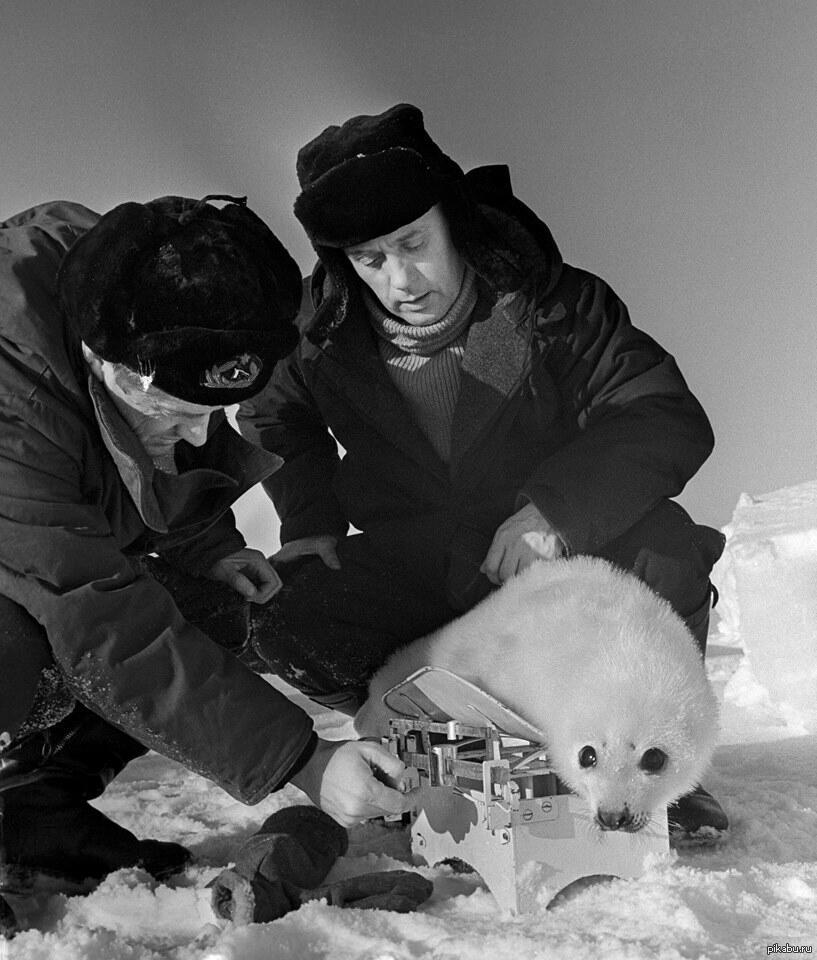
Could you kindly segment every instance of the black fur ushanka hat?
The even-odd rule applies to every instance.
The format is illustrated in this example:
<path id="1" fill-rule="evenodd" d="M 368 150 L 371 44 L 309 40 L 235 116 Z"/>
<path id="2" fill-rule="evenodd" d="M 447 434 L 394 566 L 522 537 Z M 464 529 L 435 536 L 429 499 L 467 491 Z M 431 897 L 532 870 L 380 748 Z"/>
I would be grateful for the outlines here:
<path id="1" fill-rule="evenodd" d="M 298 336 L 293 321 L 299 307 L 302 287 L 299 267 L 264 222 L 246 207 L 245 199 L 213 195 L 197 200 L 170 196 L 144 203 L 123 203 L 107 213 L 67 251 L 56 278 L 61 309 L 71 331 L 102 359 L 136 370 L 149 383 L 178 399 L 210 406 L 233 405 L 255 394 L 267 383 L 276 362 L 294 347 Z M 222 209 L 207 202 L 215 199 L 229 201 Z"/>
<path id="2" fill-rule="evenodd" d="M 299 150 L 296 169 L 302 192 L 295 201 L 294 212 L 308 235 L 329 279 L 323 303 L 316 315 L 308 335 L 315 343 L 324 340 L 360 302 L 360 282 L 342 249 L 384 235 L 420 217 L 435 204 L 441 203 L 454 244 L 482 280 L 495 290 L 510 291 L 520 289 L 529 278 L 532 247 L 530 237 L 521 237 L 519 249 L 498 222 L 508 218 L 494 216 L 478 203 L 472 184 L 486 179 L 479 171 L 502 171 L 511 200 L 510 181 L 505 167 L 480 168 L 468 175 L 437 146 L 425 130 L 421 110 L 409 104 L 399 104 L 376 116 L 355 116 L 340 126 L 330 126 Z"/>
<path id="3" fill-rule="evenodd" d="M 296 169 L 302 192 L 295 202 L 294 211 L 315 245 L 343 248 L 386 234 L 418 218 L 440 200 L 464 175 L 462 169 L 441 151 L 424 130 L 422 111 L 408 104 L 400 104 L 379 115 L 354 117 L 341 126 L 330 126 L 298 152 Z"/>

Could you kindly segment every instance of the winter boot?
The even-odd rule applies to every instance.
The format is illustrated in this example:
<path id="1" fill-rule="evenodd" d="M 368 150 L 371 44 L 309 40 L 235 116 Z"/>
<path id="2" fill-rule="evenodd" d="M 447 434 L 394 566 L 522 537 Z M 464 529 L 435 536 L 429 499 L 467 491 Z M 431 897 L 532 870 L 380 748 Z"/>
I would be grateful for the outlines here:
<path id="1" fill-rule="evenodd" d="M 3 804 L 0 825 L 0 888 L 15 893 L 29 893 L 44 877 L 53 887 L 70 889 L 88 879 L 95 881 L 122 867 L 139 865 L 159 879 L 180 871 L 190 859 L 189 851 L 177 844 L 148 840 L 141 841 L 86 802 L 100 795 L 111 780 L 132 759 L 146 752 L 143 746 L 82 707 L 77 707 L 64 721 L 47 730 L 32 734 L 7 748 L 0 756 L 0 800 Z"/>
<path id="2" fill-rule="evenodd" d="M 720 841 L 728 829 L 729 824 L 728 817 L 716 799 L 699 785 L 668 807 L 668 822 L 671 845 L 680 847 L 712 844 Z M 710 583 L 710 592 L 705 605 L 685 620 L 704 656 L 709 626 L 710 609 L 718 603 L 718 590 Z"/>
<path id="3" fill-rule="evenodd" d="M 729 825 L 728 817 L 716 799 L 699 785 L 689 793 L 683 796 L 668 807 L 668 822 L 671 845 L 678 847 L 714 844 L 723 839 Z"/>

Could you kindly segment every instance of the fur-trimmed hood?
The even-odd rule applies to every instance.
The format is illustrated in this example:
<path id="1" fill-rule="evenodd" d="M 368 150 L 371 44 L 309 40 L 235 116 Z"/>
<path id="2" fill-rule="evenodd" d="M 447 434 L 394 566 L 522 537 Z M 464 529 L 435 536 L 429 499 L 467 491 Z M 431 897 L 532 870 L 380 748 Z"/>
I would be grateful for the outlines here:
<path id="1" fill-rule="evenodd" d="M 558 284 L 563 264 L 561 254 L 549 229 L 527 206 L 514 196 L 508 166 L 490 165 L 476 168 L 465 174 L 461 190 L 441 201 L 454 244 L 482 282 L 481 286 L 493 292 L 496 298 L 516 291 L 529 291 L 540 296 L 548 294 Z M 314 314 L 303 326 L 309 341 L 319 345 L 329 340 L 348 315 L 361 306 L 361 283 L 341 248 L 317 245 L 316 249 L 320 258 L 311 278 L 311 295 Z"/>

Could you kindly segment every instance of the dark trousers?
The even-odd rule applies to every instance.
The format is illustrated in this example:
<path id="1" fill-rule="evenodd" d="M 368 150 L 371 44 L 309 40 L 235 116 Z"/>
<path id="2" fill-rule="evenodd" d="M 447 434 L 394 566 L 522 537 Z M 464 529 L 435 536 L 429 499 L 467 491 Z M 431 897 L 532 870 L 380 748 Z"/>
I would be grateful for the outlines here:
<path id="1" fill-rule="evenodd" d="M 277 567 L 285 586 L 269 603 L 252 611 L 254 649 L 272 671 L 319 702 L 353 708 L 355 702 L 364 700 L 368 680 L 394 650 L 446 624 L 461 613 L 448 603 L 443 582 L 429 582 L 427 571 L 389 562 L 364 533 L 348 537 L 338 543 L 341 570 L 331 570 L 317 557 L 302 558 Z M 723 548 L 724 538 L 717 530 L 695 524 L 678 504 L 664 500 L 637 524 L 595 554 L 631 571 L 672 604 L 689 627 L 701 649 L 705 651 L 712 591 L 709 574 Z M 483 597 L 495 589 L 484 577 Z"/>
<path id="2" fill-rule="evenodd" d="M 147 752 L 141 743 L 115 726 L 117 718 L 100 716 L 72 698 L 71 688 L 54 665 L 45 631 L 25 610 L 6 597 L 0 596 L 0 665 L 9 667 L 0 677 L 0 882 L 8 881 L 9 871 L 33 867 L 60 875 L 101 876 L 116 868 L 141 862 L 147 852 L 158 857 L 151 863 L 160 868 L 165 857 L 175 862 L 182 850 L 146 849 L 135 836 L 88 805 L 129 762 Z M 244 650 L 251 632 L 248 605 L 224 584 L 193 578 L 174 570 L 158 559 L 145 559 L 146 571 L 168 587 L 185 617 L 239 656 Z M 0 899 L 0 928 L 11 929 L 7 910 L 4 917 Z"/>

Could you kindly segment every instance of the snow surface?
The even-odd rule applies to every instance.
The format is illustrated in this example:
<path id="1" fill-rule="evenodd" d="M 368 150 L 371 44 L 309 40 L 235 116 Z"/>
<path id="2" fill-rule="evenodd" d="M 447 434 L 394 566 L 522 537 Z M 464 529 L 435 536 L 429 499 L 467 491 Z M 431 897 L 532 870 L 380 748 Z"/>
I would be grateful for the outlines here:
<path id="1" fill-rule="evenodd" d="M 707 659 L 708 671 L 722 703 L 721 743 L 704 784 L 721 800 L 733 823 L 728 841 L 718 847 L 667 854 L 656 859 L 640 879 L 592 887 L 553 911 L 518 917 L 503 913 L 475 874 L 454 874 L 448 866 L 419 870 L 434 881 L 434 897 L 415 914 L 344 910 L 313 902 L 273 923 L 237 928 L 217 920 L 211 912 L 206 884 L 231 860 L 239 844 L 275 809 L 305 800 L 292 786 L 250 808 L 173 762 L 152 754 L 133 762 L 95 805 L 138 834 L 186 843 L 198 858 L 185 874 L 165 886 L 137 869 L 117 871 L 86 897 L 43 896 L 13 905 L 28 928 L 9 943 L 0 942 L 0 960 L 251 960 L 332 958 L 336 960 L 409 960 L 423 956 L 440 960 L 525 960 L 529 958 L 649 960 L 746 960 L 795 946 L 817 948 L 817 738 L 761 684 L 741 646 L 737 609 L 727 571 L 721 578 L 723 621 L 713 629 Z M 367 825 L 355 834 L 349 854 L 335 866 L 329 879 L 400 867 L 402 832 Z M 317 729 L 330 739 L 353 735 L 349 720 L 291 693 L 314 716 Z M 748 543 L 756 513 L 730 529 L 730 545 L 740 532 Z M 799 562 L 809 564 L 807 550 Z"/>
<path id="2" fill-rule="evenodd" d="M 817 734 L 817 480 L 754 497 L 743 494 L 725 531 L 729 541 L 712 577 L 723 596 L 719 631 L 723 637 L 738 636 L 746 655 L 746 670 L 757 680 L 758 688 L 787 718 L 792 728 Z"/>

